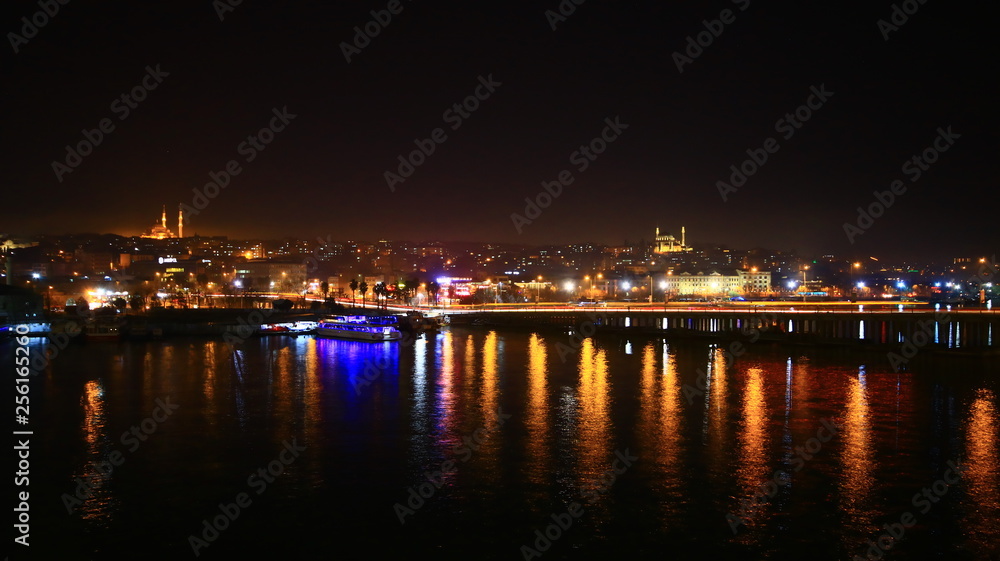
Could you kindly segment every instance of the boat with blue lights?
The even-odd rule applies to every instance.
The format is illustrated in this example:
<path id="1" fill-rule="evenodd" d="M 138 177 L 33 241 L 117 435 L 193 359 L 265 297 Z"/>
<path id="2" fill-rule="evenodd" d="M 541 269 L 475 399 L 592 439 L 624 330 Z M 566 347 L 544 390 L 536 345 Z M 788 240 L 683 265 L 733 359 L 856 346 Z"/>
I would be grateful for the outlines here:
<path id="1" fill-rule="evenodd" d="M 399 341 L 402 337 L 402 332 L 397 328 L 398 320 L 397 316 L 332 316 L 320 320 L 315 329 L 316 335 L 320 337 L 368 341 Z"/>

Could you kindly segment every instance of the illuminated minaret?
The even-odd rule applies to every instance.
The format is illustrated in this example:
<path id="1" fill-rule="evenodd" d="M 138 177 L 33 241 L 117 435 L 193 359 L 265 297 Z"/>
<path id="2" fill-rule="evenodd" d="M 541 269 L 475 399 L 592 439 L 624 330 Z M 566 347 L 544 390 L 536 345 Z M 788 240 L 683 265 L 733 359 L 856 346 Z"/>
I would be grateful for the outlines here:
<path id="1" fill-rule="evenodd" d="M 180 204 L 178 214 L 178 238 L 183 238 L 183 208 Z"/>
<path id="2" fill-rule="evenodd" d="M 686 229 L 683 225 L 682 228 L 682 240 L 681 245 L 682 249 L 686 249 Z"/>
<path id="3" fill-rule="evenodd" d="M 162 218 L 161 216 L 162 227 L 165 228 L 167 227 L 167 219 L 165 209 L 165 204 L 162 209 Z"/>

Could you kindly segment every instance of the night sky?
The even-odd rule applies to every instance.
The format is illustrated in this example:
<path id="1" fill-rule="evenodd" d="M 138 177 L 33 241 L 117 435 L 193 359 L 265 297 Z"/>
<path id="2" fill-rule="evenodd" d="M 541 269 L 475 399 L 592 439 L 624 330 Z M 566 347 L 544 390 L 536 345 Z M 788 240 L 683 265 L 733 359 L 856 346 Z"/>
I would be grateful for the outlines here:
<path id="1" fill-rule="evenodd" d="M 688 241 L 848 255 L 943 258 L 991 254 L 997 249 L 997 72 L 992 17 L 975 7 L 928 0 L 885 38 L 877 22 L 892 18 L 893 2 L 767 2 L 744 0 L 688 3 L 587 0 L 552 28 L 546 10 L 559 11 L 560 2 L 400 2 L 401 10 L 348 62 L 341 46 L 390 2 L 267 2 L 246 0 L 219 16 L 212 1 L 87 3 L 78 0 L 67 3 L 24 43 L 5 35 L 0 82 L 3 102 L 0 232 L 26 234 L 92 232 L 136 235 L 152 226 L 166 203 L 170 227 L 175 229 L 177 208 L 234 159 L 242 170 L 204 209 L 186 219 L 185 234 L 266 237 L 522 242 L 528 244 L 649 240 L 656 225 L 676 234 L 686 225 Z M 851 245 L 843 226 L 898 178 L 908 189 Z M 537 219 L 518 232 L 511 217 L 565 169 L 574 179 Z M 390 190 L 384 175 L 438 127 L 447 137 L 407 179 Z M 724 202 L 717 185 L 771 137 L 779 149 Z M 76 167 L 58 177 L 52 166 L 105 118 L 115 127 Z M 901 167 L 949 126 L 959 136 L 915 182 Z M 295 116 L 252 161 L 238 147 L 284 107 Z M 570 156 L 601 133 L 614 117 L 628 126 L 583 172 Z M 724 10 L 732 11 L 720 34 L 679 70 L 674 55 Z M 775 125 L 823 85 L 832 95 L 788 138 Z M 500 84 L 455 130 L 444 112 L 471 95 L 488 76 Z M 36 2 L 3 2 L 3 32 L 22 34 L 22 19 L 41 11 Z M 127 115 L 119 99 L 158 66 L 166 74 Z"/>

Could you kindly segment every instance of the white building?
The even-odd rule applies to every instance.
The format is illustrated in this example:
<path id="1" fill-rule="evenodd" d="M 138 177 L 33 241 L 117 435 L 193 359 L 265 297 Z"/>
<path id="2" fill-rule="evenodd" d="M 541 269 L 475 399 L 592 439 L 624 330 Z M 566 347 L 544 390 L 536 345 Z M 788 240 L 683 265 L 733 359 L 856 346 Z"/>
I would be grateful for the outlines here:
<path id="1" fill-rule="evenodd" d="M 665 290 L 667 294 L 679 296 L 688 295 L 710 296 L 729 295 L 738 295 L 771 292 L 771 272 L 753 270 L 737 270 L 730 274 L 724 274 L 718 271 L 672 274 L 665 277 Z"/>

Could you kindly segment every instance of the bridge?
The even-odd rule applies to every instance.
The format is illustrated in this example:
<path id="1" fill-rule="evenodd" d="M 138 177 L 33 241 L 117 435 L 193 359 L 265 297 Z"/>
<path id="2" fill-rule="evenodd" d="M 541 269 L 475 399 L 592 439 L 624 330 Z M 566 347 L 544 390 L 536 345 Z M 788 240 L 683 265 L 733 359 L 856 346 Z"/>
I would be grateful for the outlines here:
<path id="1" fill-rule="evenodd" d="M 532 306 L 488 306 L 476 308 L 441 309 L 440 313 L 448 316 L 452 325 L 469 325 L 503 327 L 549 327 L 575 330 L 585 335 L 589 332 L 611 332 L 781 342 L 862 346 L 874 348 L 899 349 L 904 346 L 978 354 L 1000 352 L 1000 343 L 997 339 L 1000 317 L 994 310 L 962 308 L 923 309 L 883 303 L 834 305 L 805 305 L 782 302 L 726 307 L 705 307 L 649 305 L 615 305 L 604 307 L 586 307 L 566 305 Z"/>

